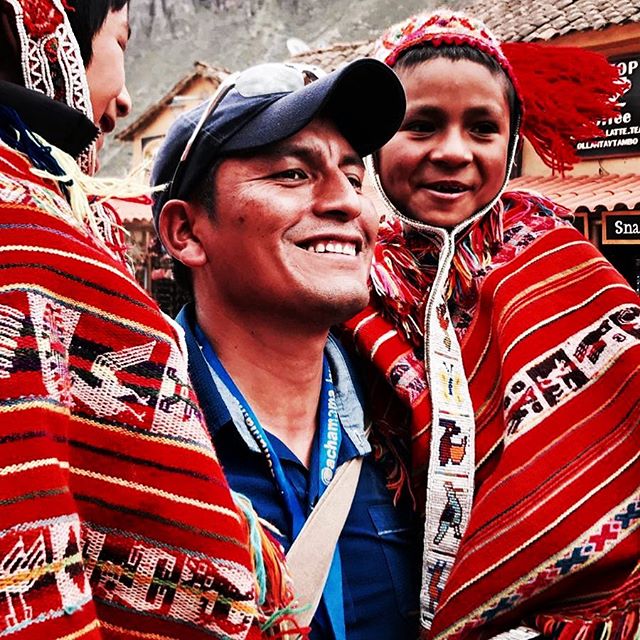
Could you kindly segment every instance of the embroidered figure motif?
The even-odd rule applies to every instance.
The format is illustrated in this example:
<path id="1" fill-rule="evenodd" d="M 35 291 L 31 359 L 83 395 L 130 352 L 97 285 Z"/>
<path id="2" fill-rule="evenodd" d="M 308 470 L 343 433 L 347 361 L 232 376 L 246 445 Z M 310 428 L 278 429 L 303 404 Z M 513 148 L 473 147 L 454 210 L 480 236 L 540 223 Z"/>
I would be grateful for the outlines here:
<path id="1" fill-rule="evenodd" d="M 621 329 L 630 336 L 640 339 L 640 307 L 627 307 L 610 316 L 611 320 Z"/>
<path id="2" fill-rule="evenodd" d="M 96 380 L 96 384 L 90 384 L 84 381 L 75 371 L 72 375 L 73 379 L 72 394 L 89 407 L 98 417 L 116 416 L 125 410 L 135 416 L 141 422 L 143 418 L 143 413 L 137 412 L 125 402 L 129 401 L 147 405 L 149 400 L 149 396 L 141 396 L 130 386 L 123 384 L 118 378 L 118 372 L 149 360 L 156 343 L 156 341 L 128 348 L 115 352 L 110 352 L 97 356 L 91 368 L 91 373 Z"/>
<path id="3" fill-rule="evenodd" d="M 142 611 L 164 611 L 168 606 L 167 602 L 173 590 L 171 585 L 175 583 L 177 577 L 175 573 L 176 559 L 174 555 L 155 549 L 150 549 L 142 545 L 135 545 L 131 550 L 128 558 L 124 564 L 123 571 L 116 583 L 112 583 L 113 589 L 110 594 L 110 598 L 122 599 L 136 609 Z"/>
<path id="4" fill-rule="evenodd" d="M 72 518 L 66 521 L 57 522 L 51 525 L 49 533 L 53 561 L 52 566 L 63 564 L 67 570 L 55 572 L 56 586 L 61 599 L 61 608 L 66 613 L 76 610 L 90 600 L 91 596 L 88 579 L 83 570 L 81 551 L 80 525 L 76 518 Z"/>
<path id="5" fill-rule="evenodd" d="M 461 435 L 461 429 L 457 424 L 455 420 L 440 418 L 439 422 L 441 427 L 445 429 L 444 434 L 441 436 L 439 449 L 440 459 L 440 465 L 445 466 L 450 462 L 455 465 L 459 465 L 465 456 L 467 443 L 467 435 L 460 438 L 456 437 Z"/>
<path id="6" fill-rule="evenodd" d="M 583 362 L 586 356 L 591 363 L 595 364 L 606 347 L 606 343 L 603 338 L 612 328 L 609 320 L 604 320 L 597 328 L 586 334 L 579 344 L 574 353 L 579 362 Z"/>
<path id="7" fill-rule="evenodd" d="M 13 366 L 13 362 L 17 345 L 17 339 L 23 331 L 25 315 L 18 310 L 6 305 L 0 305 L 0 379 L 5 379 L 10 377 Z"/>
<path id="8" fill-rule="evenodd" d="M 235 563 L 222 561 L 214 563 L 189 559 L 183 567 L 178 591 L 171 609 L 183 612 L 184 618 L 226 636 L 241 640 L 248 634 L 253 617 L 237 601 L 250 600 L 253 587 L 251 574 Z M 225 603 L 225 598 L 220 598 L 221 592 L 233 587 L 237 602 L 231 606 Z M 226 619 L 220 616 L 221 609 L 225 611 Z"/>
<path id="9" fill-rule="evenodd" d="M 0 635 L 18 632 L 43 621 L 76 611 L 87 603 L 91 597 L 89 586 L 83 568 L 80 550 L 80 529 L 78 519 L 71 516 L 53 521 L 25 530 L 21 527 L 3 532 L 6 553 L 0 560 L 0 579 L 3 585 L 0 601 Z"/>
<path id="10" fill-rule="evenodd" d="M 119 562 L 105 561 L 111 543 L 110 536 L 87 529 L 85 537 L 84 555 L 92 572 L 92 581 L 95 593 L 104 600 L 115 603 L 122 602 L 141 610 L 187 622 L 233 640 L 244 640 L 249 632 L 253 619 L 251 603 L 253 589 L 253 576 L 246 568 L 232 561 L 189 558 L 182 559 L 168 551 L 150 548 L 142 544 L 135 545 L 127 556 L 121 558 Z"/>
<path id="11" fill-rule="evenodd" d="M 210 441 L 202 426 L 200 421 L 198 409 L 191 398 L 191 388 L 189 384 L 185 364 L 176 347 L 172 345 L 160 388 L 151 432 L 162 434 L 173 437 L 184 438 L 204 445 L 207 449 L 211 448 Z"/>
<path id="12" fill-rule="evenodd" d="M 538 414 L 543 411 L 543 404 L 539 401 L 532 386 L 528 386 L 522 381 L 517 381 L 511 388 L 511 395 L 506 395 L 504 402 L 505 414 L 505 419 L 508 434 L 515 433 L 520 425 L 529 414 L 531 412 Z M 515 394 L 521 394 L 515 398 Z"/>
<path id="13" fill-rule="evenodd" d="M 445 481 L 444 485 L 446 492 L 447 502 L 440 517 L 439 528 L 434 540 L 435 544 L 440 544 L 451 527 L 453 527 L 453 534 L 456 539 L 461 539 L 462 535 L 460 526 L 462 522 L 463 513 L 461 504 L 456 493 L 460 490 L 456 490 L 450 481 Z"/>
<path id="14" fill-rule="evenodd" d="M 191 412 L 196 411 L 189 400 L 189 386 L 180 377 L 175 368 L 171 367 L 167 367 L 165 374 L 165 378 L 163 381 L 163 390 L 167 393 L 164 393 L 158 403 L 157 409 L 171 414 L 172 406 L 184 403 Z"/>
<path id="15" fill-rule="evenodd" d="M 53 301 L 39 294 L 28 293 L 28 297 L 39 356 L 41 363 L 42 377 L 47 393 L 68 407 L 73 405 L 70 388 L 71 384 L 71 378 L 69 374 L 68 351 L 76 327 L 81 315 L 80 312 Z"/>
<path id="16" fill-rule="evenodd" d="M 35 569 L 42 567 L 46 564 L 46 549 L 42 531 L 27 550 L 22 535 L 11 549 L 0 562 L 0 576 L 4 585 L 3 591 L 7 602 L 9 613 L 5 617 L 5 623 L 9 629 L 20 626 L 33 619 L 33 609 L 26 603 L 25 595 L 32 587 L 40 575 Z"/>
<path id="17" fill-rule="evenodd" d="M 391 383 L 406 398 L 412 407 L 425 390 L 426 386 L 425 377 L 418 373 L 422 367 L 416 369 L 417 360 L 413 354 L 409 354 L 410 361 L 403 360 L 395 364 L 391 369 L 388 375 Z"/>
<path id="18" fill-rule="evenodd" d="M 444 399 L 449 402 L 452 402 L 459 405 L 463 401 L 460 389 L 461 375 L 456 371 L 455 364 L 451 362 L 447 362 L 443 360 L 442 363 L 442 368 L 439 374 L 442 390 L 442 394 Z"/>
<path id="19" fill-rule="evenodd" d="M 448 334 L 448 329 L 450 324 L 450 320 L 449 316 L 447 312 L 447 307 L 446 302 L 443 302 L 436 307 L 436 313 L 438 320 L 440 326 L 443 331 L 444 335 L 443 342 L 448 351 L 450 351 L 452 346 L 452 341 Z"/>
<path id="20" fill-rule="evenodd" d="M 577 390 L 587 383 L 588 379 L 567 356 L 563 349 L 559 349 L 527 372 L 535 383 L 549 405 L 554 406 L 562 396 L 571 391 Z"/>
<path id="21" fill-rule="evenodd" d="M 510 389 L 503 402 L 508 445 L 548 416 L 548 411 L 563 404 L 578 392 L 583 392 L 587 386 L 594 383 L 607 371 L 608 363 L 613 363 L 626 351 L 636 345 L 636 333 L 640 336 L 640 309 L 635 305 L 626 305 L 618 308 L 607 316 L 599 319 L 581 332 L 568 338 L 561 348 L 557 347 L 544 353 L 537 362 L 513 376 L 506 387 Z M 536 383 L 532 388 L 530 381 Z M 574 360 L 568 355 L 573 354 Z"/>
<path id="22" fill-rule="evenodd" d="M 428 612 L 434 615 L 436 605 L 439 600 L 444 588 L 443 574 L 447 564 L 441 560 L 437 560 L 435 564 L 427 569 L 430 576 L 429 582 L 427 590 L 429 595 Z"/>

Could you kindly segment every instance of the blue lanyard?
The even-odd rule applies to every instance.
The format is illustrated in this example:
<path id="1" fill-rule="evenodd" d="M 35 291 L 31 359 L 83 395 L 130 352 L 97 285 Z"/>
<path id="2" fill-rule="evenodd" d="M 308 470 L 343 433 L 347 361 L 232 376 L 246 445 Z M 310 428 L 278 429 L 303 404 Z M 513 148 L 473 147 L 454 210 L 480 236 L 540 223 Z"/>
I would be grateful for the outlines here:
<path id="1" fill-rule="evenodd" d="M 323 377 L 319 405 L 319 421 L 318 446 L 313 449 L 310 467 L 312 471 L 311 475 L 310 498 L 311 504 L 315 504 L 322 495 L 330 483 L 337 468 L 337 463 L 342 437 L 342 432 L 337 407 L 336 396 L 331 373 L 326 357 L 323 362 Z"/>
<path id="2" fill-rule="evenodd" d="M 293 540 L 298 536 L 306 520 L 306 514 L 292 485 L 284 472 L 280 459 L 273 449 L 268 436 L 248 403 L 220 361 L 200 327 L 196 325 L 196 335 L 206 361 L 237 401 L 244 418 L 245 424 L 249 430 L 267 459 L 271 473 L 282 496 L 291 520 Z M 310 470 L 310 503 L 314 505 L 332 480 L 336 469 L 342 434 L 336 402 L 336 397 L 330 368 L 325 356 L 323 363 L 323 374 L 319 406 L 318 446 L 313 449 Z M 345 628 L 341 562 L 337 546 L 323 593 L 323 597 L 336 640 L 344 640 L 346 636 Z"/>

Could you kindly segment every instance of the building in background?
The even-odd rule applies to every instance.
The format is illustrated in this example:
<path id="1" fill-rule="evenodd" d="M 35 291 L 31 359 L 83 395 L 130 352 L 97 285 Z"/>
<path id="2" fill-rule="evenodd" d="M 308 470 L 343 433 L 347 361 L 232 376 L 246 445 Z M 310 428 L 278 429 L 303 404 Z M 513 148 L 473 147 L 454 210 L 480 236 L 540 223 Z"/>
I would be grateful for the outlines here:
<path id="1" fill-rule="evenodd" d="M 483 20 L 501 41 L 533 41 L 563 46 L 580 47 L 601 52 L 620 67 L 621 73 L 631 81 L 631 88 L 622 98 L 620 115 L 613 121 L 604 124 L 605 138 L 581 144 L 578 152 L 583 160 L 564 176 L 553 175 L 526 141 L 523 147 L 517 175 L 511 182 L 511 187 L 537 191 L 562 204 L 574 212 L 576 226 L 614 265 L 636 290 L 640 292 L 640 0 L 479 0 L 469 4 L 465 11 Z M 225 69 L 196 61 L 192 73 L 179 80 L 172 89 L 117 135 L 117 140 L 133 144 L 133 168 L 149 161 L 177 114 L 209 96 L 229 72 Z M 166 261 L 155 251 L 148 252 L 149 246 L 155 246 L 149 208 L 130 206 L 125 212 L 125 225 L 131 228 L 138 243 L 137 254 L 146 267 L 141 270 L 141 279 L 156 297 L 163 299 L 165 310 L 171 312 L 178 304 L 171 280 L 167 279 Z M 320 66 L 328 71 L 356 58 L 370 55 L 374 44 L 373 40 L 337 44 L 327 47 L 305 51 L 293 57 L 291 61 Z"/>
<path id="2" fill-rule="evenodd" d="M 160 143 L 171 125 L 182 112 L 194 107 L 212 95 L 221 83 L 230 73 L 227 69 L 196 61 L 194 65 L 193 71 L 176 82 L 170 90 L 148 108 L 128 126 L 115 136 L 118 141 L 131 143 L 132 147 L 132 169 L 137 169 L 140 165 L 149 166 Z"/>
<path id="3" fill-rule="evenodd" d="M 640 2 L 633 0 L 542 0 L 531 2 L 514 2 L 510 0 L 481 0 L 472 4 L 469 10 L 485 21 L 502 41 L 540 41 L 559 46 L 580 47 L 600 52 L 619 67 L 621 74 L 631 82 L 631 88 L 621 99 L 619 116 L 603 125 L 606 137 L 579 145 L 577 151 L 582 160 L 564 179 L 552 175 L 528 143 L 524 145 L 521 164 L 521 176 L 511 182 L 514 187 L 534 189 L 563 204 L 576 213 L 576 225 L 600 250 L 640 293 Z"/>
<path id="4" fill-rule="evenodd" d="M 193 71 L 177 81 L 167 93 L 149 107 L 128 126 L 116 135 L 116 140 L 132 145 L 132 172 L 141 172 L 146 183 L 155 153 L 171 125 L 181 113 L 196 106 L 212 95 L 230 72 L 226 69 L 195 61 Z M 117 209 L 129 234 L 132 246 L 131 253 L 138 281 L 154 296 L 165 312 L 175 315 L 184 300 L 176 290 L 171 271 L 171 260 L 162 252 L 154 230 L 149 198 L 137 198 L 129 200 L 113 200 L 112 205 Z"/>

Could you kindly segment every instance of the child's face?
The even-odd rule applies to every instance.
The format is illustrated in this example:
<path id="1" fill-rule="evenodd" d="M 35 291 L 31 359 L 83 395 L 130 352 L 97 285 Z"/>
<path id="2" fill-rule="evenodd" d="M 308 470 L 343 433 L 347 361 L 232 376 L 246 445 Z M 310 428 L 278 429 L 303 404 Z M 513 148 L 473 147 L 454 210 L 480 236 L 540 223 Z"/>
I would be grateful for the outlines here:
<path id="1" fill-rule="evenodd" d="M 379 152 L 379 170 L 382 184 L 389 198 L 402 213 L 417 220 L 436 226 L 451 228 L 468 218 L 493 199 L 499 191 L 505 179 L 510 133 L 510 115 L 504 79 L 479 63 L 463 60 L 454 61 L 438 58 L 398 71 L 407 95 L 407 112 L 401 128 L 391 141 Z"/>

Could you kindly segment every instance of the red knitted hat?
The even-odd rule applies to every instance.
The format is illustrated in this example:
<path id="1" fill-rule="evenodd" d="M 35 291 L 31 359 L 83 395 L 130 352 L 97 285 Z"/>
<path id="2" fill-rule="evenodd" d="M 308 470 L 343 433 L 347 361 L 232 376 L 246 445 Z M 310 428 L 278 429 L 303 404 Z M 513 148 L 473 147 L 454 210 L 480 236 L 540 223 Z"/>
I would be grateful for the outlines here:
<path id="1" fill-rule="evenodd" d="M 527 43 L 500 43 L 482 22 L 458 12 L 440 10 L 416 14 L 388 29 L 376 43 L 373 56 L 393 67 L 403 52 L 418 45 L 440 46 L 465 44 L 480 50 L 494 58 L 500 65 L 513 84 L 522 110 L 521 132 L 531 143 L 542 160 L 555 171 L 563 173 L 579 160 L 575 151 L 575 143 L 603 136 L 597 122 L 615 116 L 618 111 L 616 100 L 628 89 L 628 84 L 621 80 L 618 70 L 600 54 L 582 49 Z"/>

